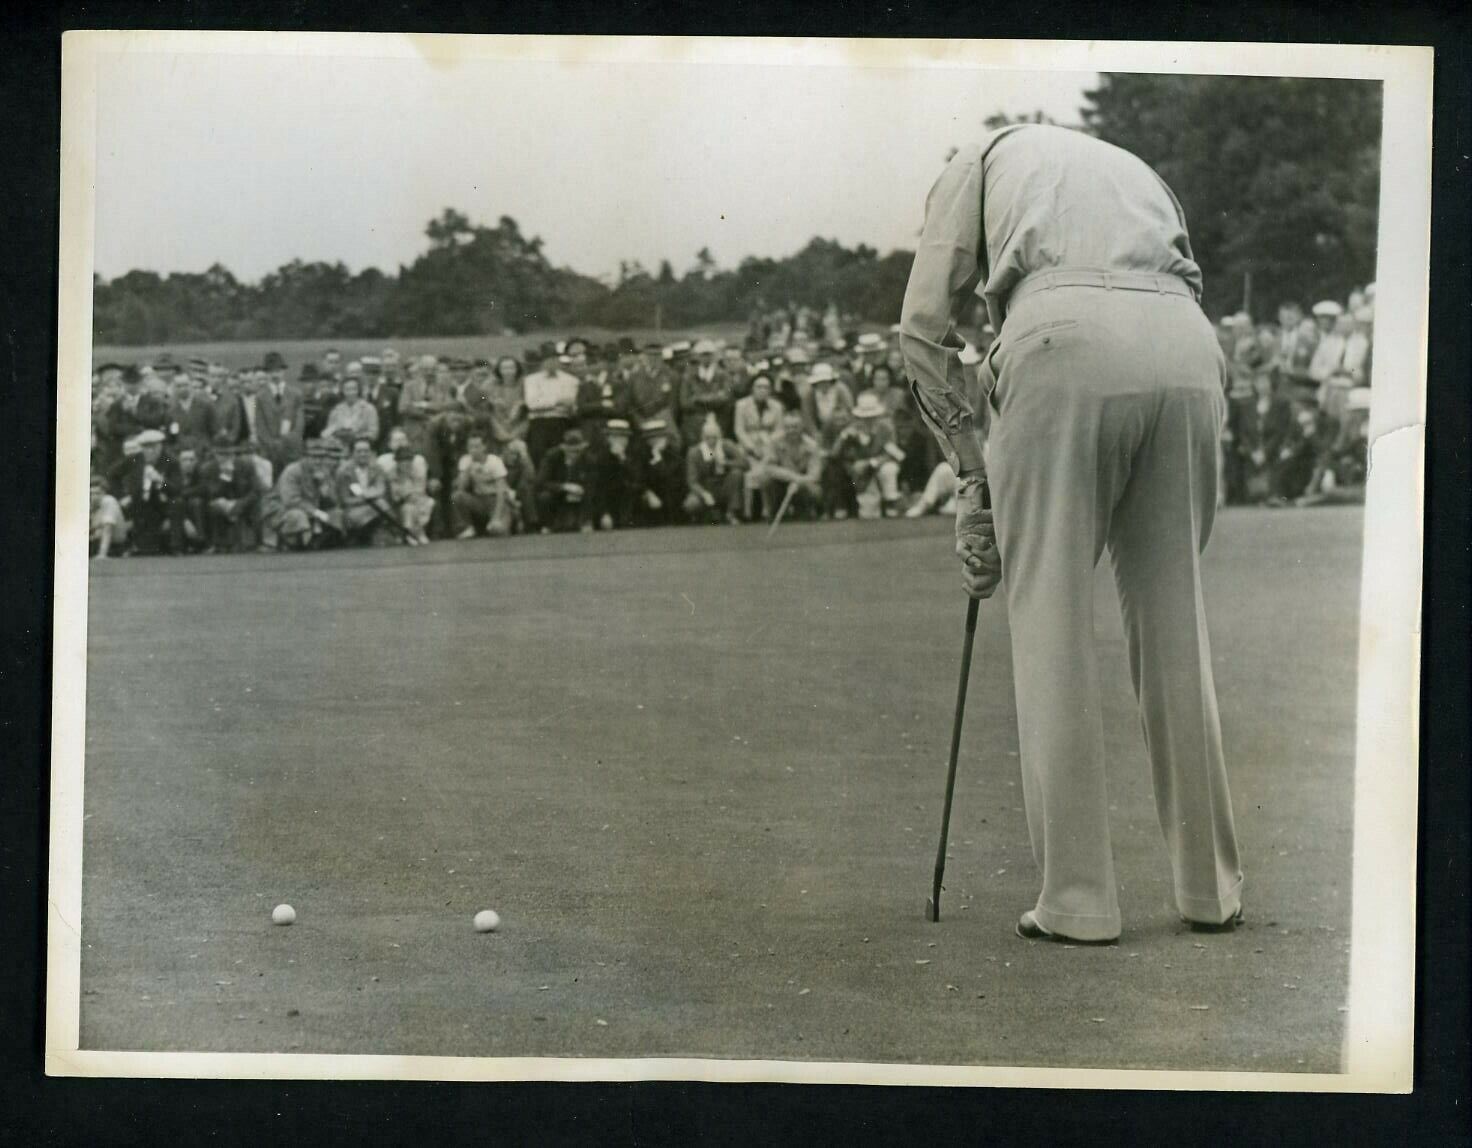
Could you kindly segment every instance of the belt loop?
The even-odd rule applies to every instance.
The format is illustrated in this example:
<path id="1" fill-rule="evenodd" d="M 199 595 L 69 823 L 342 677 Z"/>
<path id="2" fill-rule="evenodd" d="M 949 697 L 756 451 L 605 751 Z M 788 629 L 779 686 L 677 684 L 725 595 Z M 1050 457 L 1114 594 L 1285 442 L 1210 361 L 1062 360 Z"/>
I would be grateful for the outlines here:
<path id="1" fill-rule="evenodd" d="M 1153 276 L 1157 293 L 1162 295 L 1166 294 L 1165 287 L 1164 277 L 1160 275 Z"/>
<path id="2" fill-rule="evenodd" d="M 1112 290 L 1112 278 L 1109 272 L 1103 272 L 1103 285 L 1106 290 Z"/>

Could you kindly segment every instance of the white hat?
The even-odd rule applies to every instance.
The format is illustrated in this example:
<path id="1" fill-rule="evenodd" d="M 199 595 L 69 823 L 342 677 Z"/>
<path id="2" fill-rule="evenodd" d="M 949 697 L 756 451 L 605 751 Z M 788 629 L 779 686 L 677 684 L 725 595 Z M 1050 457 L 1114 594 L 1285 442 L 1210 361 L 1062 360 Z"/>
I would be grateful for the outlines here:
<path id="1" fill-rule="evenodd" d="M 1326 300 L 1315 304 L 1311 311 L 1315 316 L 1324 317 L 1339 317 L 1343 312 L 1343 307 L 1337 302 L 1330 300 Z"/>
<path id="2" fill-rule="evenodd" d="M 1353 410 L 1369 410 L 1371 403 L 1371 387 L 1354 387 L 1349 390 L 1346 399 L 1346 409 Z"/>
<path id="3" fill-rule="evenodd" d="M 706 354 L 714 354 L 717 350 L 715 343 L 711 340 L 703 338 L 695 342 L 693 349 L 693 353 L 697 355 Z"/>
<path id="4" fill-rule="evenodd" d="M 809 383 L 830 382 L 837 382 L 837 376 L 832 366 L 827 363 L 817 363 L 809 372 L 808 379 Z"/>
<path id="5" fill-rule="evenodd" d="M 855 344 L 856 350 L 861 353 L 877 352 L 885 349 L 885 342 L 879 334 L 874 332 L 868 332 L 860 335 Z"/>
<path id="6" fill-rule="evenodd" d="M 1375 297 L 1376 289 L 1376 285 L 1374 282 L 1370 282 L 1364 287 L 1363 292 L 1367 300 L 1373 300 Z"/>
<path id="7" fill-rule="evenodd" d="M 138 447 L 163 444 L 166 440 L 166 436 L 161 431 L 154 429 L 147 429 L 135 435 L 133 440 Z"/>
<path id="8" fill-rule="evenodd" d="M 860 396 L 852 412 L 855 418 L 873 418 L 882 416 L 888 413 L 887 409 L 878 395 L 871 391 L 865 391 Z"/>

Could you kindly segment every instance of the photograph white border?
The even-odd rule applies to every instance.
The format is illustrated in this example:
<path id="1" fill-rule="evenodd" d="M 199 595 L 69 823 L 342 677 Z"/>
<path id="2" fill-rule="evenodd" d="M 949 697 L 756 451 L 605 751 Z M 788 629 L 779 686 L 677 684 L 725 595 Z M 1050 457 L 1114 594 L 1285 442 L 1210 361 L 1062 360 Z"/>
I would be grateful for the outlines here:
<path id="1" fill-rule="evenodd" d="M 403 34 L 144 31 L 72 31 L 63 38 L 52 759 L 45 1055 L 48 1075 L 197 1078 L 518 1081 L 623 1081 L 656 1080 L 1236 1091 L 1408 1092 L 1412 1088 L 1425 404 L 1430 220 L 1432 48 L 1290 44 L 939 40 L 795 40 L 719 38 L 510 37 Z M 1380 80 L 1384 86 L 1375 358 L 1363 548 L 1357 718 L 1350 987 L 1341 1074 L 1203 1072 L 706 1059 L 519 1058 L 104 1051 L 79 1049 L 83 811 L 87 654 L 90 395 L 98 62 L 104 55 L 175 53 L 424 59 L 437 68 L 484 61 L 547 60 L 593 63 L 751 63 L 807 66 L 1220 74 Z"/>

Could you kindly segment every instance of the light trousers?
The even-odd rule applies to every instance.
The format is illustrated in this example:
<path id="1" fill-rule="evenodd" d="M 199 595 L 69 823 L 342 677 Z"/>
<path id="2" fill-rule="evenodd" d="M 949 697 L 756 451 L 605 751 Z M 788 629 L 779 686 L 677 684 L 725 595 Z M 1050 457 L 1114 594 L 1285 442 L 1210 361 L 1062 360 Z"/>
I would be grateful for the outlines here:
<path id="1" fill-rule="evenodd" d="M 1089 286 L 1062 286 L 1026 295 L 1011 308 L 988 362 L 990 431 L 986 454 L 1011 632 L 1025 804 L 1033 850 L 1044 880 L 1035 915 L 1045 929 L 1082 940 L 1115 938 L 1121 927 L 1109 831 L 1099 673 L 1094 643 L 1093 570 L 1107 545 L 1122 609 L 1130 671 L 1140 710 L 1158 815 L 1172 863 L 1176 908 L 1188 919 L 1219 924 L 1239 908 L 1242 882 L 1223 752 L 1201 582 L 1200 554 L 1207 544 L 1217 503 L 1216 445 L 1225 419 L 1224 364 L 1209 322 L 1189 295 Z"/>

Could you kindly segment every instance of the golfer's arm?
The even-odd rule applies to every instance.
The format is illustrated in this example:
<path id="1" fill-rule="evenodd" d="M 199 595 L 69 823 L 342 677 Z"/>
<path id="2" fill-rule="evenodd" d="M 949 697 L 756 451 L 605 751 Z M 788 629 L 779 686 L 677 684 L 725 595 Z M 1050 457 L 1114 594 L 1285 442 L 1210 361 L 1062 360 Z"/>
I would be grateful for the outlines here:
<path id="1" fill-rule="evenodd" d="M 951 467 L 960 476 L 982 473 L 981 433 L 967 395 L 964 369 L 958 354 L 965 344 L 955 330 L 954 316 L 957 306 L 971 292 L 979 278 L 982 216 L 982 167 L 980 149 L 965 149 L 949 163 L 927 197 L 924 226 L 905 295 L 900 326 L 900 342 L 910 377 L 911 391 L 922 419 L 936 436 Z"/>

